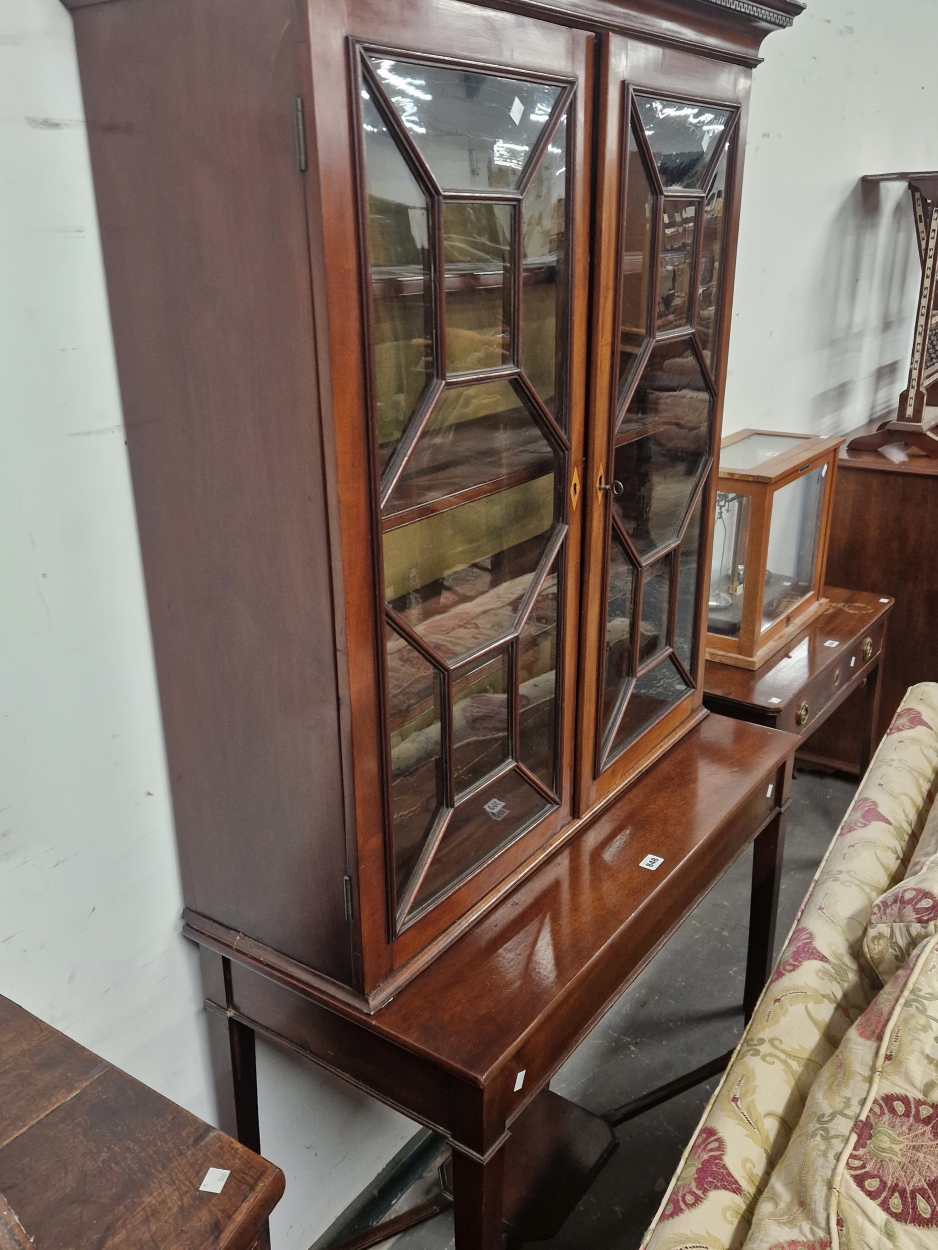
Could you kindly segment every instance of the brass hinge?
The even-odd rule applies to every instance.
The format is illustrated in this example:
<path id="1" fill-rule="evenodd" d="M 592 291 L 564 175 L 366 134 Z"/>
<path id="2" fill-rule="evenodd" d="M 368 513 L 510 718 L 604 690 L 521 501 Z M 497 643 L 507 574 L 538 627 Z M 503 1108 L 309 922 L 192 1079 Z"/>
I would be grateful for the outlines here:
<path id="1" fill-rule="evenodd" d="M 301 97 L 296 97 L 294 109 L 294 133 L 297 170 L 304 174 L 307 169 L 307 161 L 303 102 Z"/>

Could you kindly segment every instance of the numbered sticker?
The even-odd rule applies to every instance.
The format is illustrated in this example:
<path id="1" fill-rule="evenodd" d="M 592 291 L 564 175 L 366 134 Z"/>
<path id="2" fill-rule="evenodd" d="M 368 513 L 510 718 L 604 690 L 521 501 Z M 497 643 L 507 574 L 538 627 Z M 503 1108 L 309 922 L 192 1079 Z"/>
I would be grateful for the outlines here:
<path id="1" fill-rule="evenodd" d="M 769 784 L 766 794 L 766 798 L 771 799 L 773 795 L 774 791 L 774 784 Z"/>
<path id="2" fill-rule="evenodd" d="M 647 855 L 640 863 L 640 867 L 653 871 L 658 869 L 662 865 L 664 861 L 663 857 L 652 855 Z"/>
<path id="3" fill-rule="evenodd" d="M 514 1092 L 518 1092 L 522 1089 L 527 1070 L 522 1070 L 517 1073 L 514 1085 Z"/>
<path id="4" fill-rule="evenodd" d="M 823 644 L 827 648 L 836 648 L 841 644 L 836 640 L 828 640 Z"/>
<path id="5" fill-rule="evenodd" d="M 520 123 L 524 114 L 524 106 L 518 97 L 515 97 L 512 105 L 509 111 L 513 122 L 517 127 Z"/>
<path id="6" fill-rule="evenodd" d="M 777 697 L 773 697 L 768 700 L 769 704 L 773 705 L 777 705 L 781 704 L 782 700 Z"/>
<path id="7" fill-rule="evenodd" d="M 200 1186 L 200 1192 L 205 1192 L 217 1194 L 221 1193 L 230 1174 L 229 1170 L 214 1168 L 209 1168 Z"/>
<path id="8" fill-rule="evenodd" d="M 489 816 L 494 820 L 499 821 L 505 818 L 508 814 L 508 809 L 505 803 L 497 799 L 493 799 L 484 805 L 484 809 Z"/>

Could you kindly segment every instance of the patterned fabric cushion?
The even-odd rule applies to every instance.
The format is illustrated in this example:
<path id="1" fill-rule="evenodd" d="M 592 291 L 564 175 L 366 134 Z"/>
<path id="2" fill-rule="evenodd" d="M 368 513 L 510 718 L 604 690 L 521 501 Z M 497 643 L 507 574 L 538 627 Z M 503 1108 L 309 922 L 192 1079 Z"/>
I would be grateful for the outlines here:
<path id="1" fill-rule="evenodd" d="M 933 1250 L 938 1238 L 938 1106 L 934 1101 L 938 1063 L 938 935 L 923 942 L 853 1026 L 816 1079 L 798 1125 L 757 1206 L 745 1250 L 776 1250 L 780 1246 L 836 1246 L 844 1250 Z"/>
<path id="2" fill-rule="evenodd" d="M 905 963 L 913 950 L 926 938 L 938 934 L 938 854 L 934 854 L 915 875 L 909 875 L 879 898 L 873 907 L 864 943 L 865 954 L 885 985 Z M 909 869 L 914 867 L 919 857 L 917 852 Z"/>
<path id="3" fill-rule="evenodd" d="M 815 1077 L 880 990 L 879 978 L 862 951 L 871 909 L 877 898 L 903 877 L 930 810 L 938 777 L 938 685 L 928 683 L 910 688 L 825 856 L 773 974 L 726 1073 L 706 1110 L 643 1244 L 651 1250 L 740 1250 L 748 1234 L 755 1206 L 792 1136 Z"/>

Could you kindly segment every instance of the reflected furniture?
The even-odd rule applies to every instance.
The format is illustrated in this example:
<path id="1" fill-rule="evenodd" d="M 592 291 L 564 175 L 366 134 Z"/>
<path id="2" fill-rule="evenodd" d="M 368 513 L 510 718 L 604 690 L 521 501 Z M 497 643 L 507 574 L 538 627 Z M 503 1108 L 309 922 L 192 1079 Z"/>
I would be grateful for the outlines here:
<path id="1" fill-rule="evenodd" d="M 739 4 L 506 3 L 250 0 L 65 0 L 73 14 L 165 731 L 189 937 L 231 932 L 233 960 L 248 943 L 291 980 L 366 1010 L 377 1011 L 700 720 L 714 449 L 719 433 L 751 72 L 764 36 L 802 10 L 800 0 Z"/>
<path id="2" fill-rule="evenodd" d="M 876 736 L 884 734 L 908 686 L 938 675 L 938 562 L 938 464 L 928 457 L 890 447 L 903 456 L 898 462 L 877 451 L 851 451 L 849 444 L 841 450 L 834 502 L 828 560 L 828 579 L 835 585 L 851 589 L 870 589 L 895 601 L 883 658 L 882 694 Z M 808 749 L 818 757 L 840 762 L 856 758 L 860 697 L 854 696 L 821 728 Z M 859 435 L 875 431 L 875 422 L 852 432 Z"/>
<path id="3" fill-rule="evenodd" d="M 795 762 L 864 774 L 876 743 L 882 672 L 881 659 L 886 644 L 887 626 L 894 601 L 886 596 L 827 587 L 824 608 L 779 652 L 755 671 L 708 660 L 705 669 L 704 704 L 711 711 L 798 734 L 802 744 Z M 813 736 L 836 710 L 853 697 L 856 749 L 851 758 L 834 760 L 817 754 Z"/>
<path id="4" fill-rule="evenodd" d="M 758 670 L 825 607 L 824 581 L 830 518 L 840 439 L 745 429 L 725 438 L 721 444 L 708 607 L 707 659 Z"/>
<path id="5" fill-rule="evenodd" d="M 284 1176 L 278 1168 L 62 1034 L 6 998 L 0 996 L 0 1246 L 5 1250 L 62 1247 L 87 1250 L 139 1250 L 145 1245 L 170 1250 L 256 1250 L 269 1245 L 265 1222 L 284 1191 Z M 211 1183 L 210 1168 L 226 1174 Z"/>
<path id="6" fill-rule="evenodd" d="M 755 843 L 745 996 L 747 1019 L 767 978 L 773 955 L 776 910 L 795 736 L 710 714 L 552 858 L 406 986 L 379 1012 L 371 1013 L 310 988 L 264 961 L 264 951 L 218 925 L 203 937 L 208 1008 L 231 1030 L 239 1116 L 256 1133 L 255 1033 L 306 1056 L 445 1137 L 451 1146 L 456 1246 L 461 1250 L 498 1250 L 504 1218 L 513 1232 L 541 1238 L 550 1233 L 538 1195 L 552 1194 L 549 1216 L 560 1223 L 610 1149 L 608 1127 L 682 1089 L 681 1084 L 597 1118 L 549 1091 L 549 1080 L 627 986 L 745 848 Z M 721 1069 L 712 1063 L 692 1074 L 684 1088 Z M 579 1129 L 572 1147 L 565 1140 L 571 1122 Z M 573 1200 L 558 1211 L 557 1190 Z"/>
<path id="7" fill-rule="evenodd" d="M 868 925 L 879 928 L 884 915 L 876 903 L 888 890 L 893 899 L 916 869 L 913 854 L 934 852 L 932 811 L 938 776 L 938 684 L 924 683 L 908 691 L 832 841 L 747 1028 L 663 1196 L 659 1211 L 642 1241 L 643 1250 L 675 1250 L 676 1246 L 728 1250 L 744 1246 L 798 1250 L 836 1245 L 851 1250 L 888 1244 L 900 1250 L 932 1245 L 938 1223 L 934 1193 L 934 1074 L 938 1052 L 938 968 L 934 939 L 922 943 L 910 978 L 896 971 L 891 981 L 869 939 Z M 923 913 L 922 936 L 935 932 L 934 916 Z M 779 1170 L 783 1184 L 758 1201 Z"/>
<path id="8" fill-rule="evenodd" d="M 925 455 L 938 459 L 938 439 L 930 431 L 938 422 L 938 407 L 929 404 L 929 393 L 938 381 L 938 308 L 936 304 L 938 260 L 938 171 L 864 176 L 863 183 L 906 182 L 910 190 L 922 271 L 914 332 L 908 384 L 900 397 L 896 417 L 880 424 L 874 432 L 857 434 L 851 439 L 850 448 L 857 451 L 875 451 L 884 446 L 899 444 L 911 445 Z"/>

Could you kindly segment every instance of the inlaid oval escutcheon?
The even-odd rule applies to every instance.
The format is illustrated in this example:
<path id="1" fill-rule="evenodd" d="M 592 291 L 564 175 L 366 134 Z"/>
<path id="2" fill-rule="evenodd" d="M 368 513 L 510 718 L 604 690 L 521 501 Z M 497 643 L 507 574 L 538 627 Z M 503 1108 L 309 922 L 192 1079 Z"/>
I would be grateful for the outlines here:
<path id="1" fill-rule="evenodd" d="M 796 716 L 796 722 L 799 727 L 803 726 L 807 721 L 809 714 L 809 706 L 807 702 L 803 702 L 798 709 Z"/>
<path id="2" fill-rule="evenodd" d="M 868 637 L 864 641 L 862 649 L 863 659 L 868 662 L 871 658 L 873 653 L 873 644 L 872 639 Z"/>

